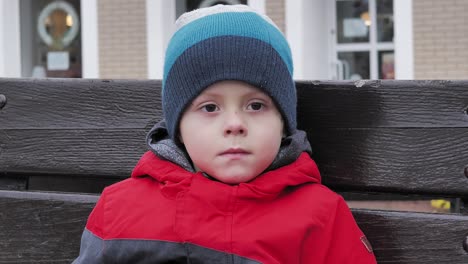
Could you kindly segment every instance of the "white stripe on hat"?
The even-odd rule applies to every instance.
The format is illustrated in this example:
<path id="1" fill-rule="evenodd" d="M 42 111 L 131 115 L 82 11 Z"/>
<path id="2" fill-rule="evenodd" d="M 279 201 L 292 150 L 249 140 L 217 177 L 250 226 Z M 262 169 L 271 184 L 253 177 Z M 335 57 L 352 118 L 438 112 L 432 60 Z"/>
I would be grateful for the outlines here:
<path id="1" fill-rule="evenodd" d="M 276 28 L 281 32 L 281 31 L 273 21 L 267 16 L 246 5 L 225 5 L 220 4 L 205 8 L 196 9 L 192 11 L 185 13 L 178 18 L 175 23 L 176 31 L 177 31 L 184 26 L 196 20 L 206 16 L 215 14 L 219 13 L 236 12 L 250 12 L 255 13 L 262 17 L 265 20 Z"/>

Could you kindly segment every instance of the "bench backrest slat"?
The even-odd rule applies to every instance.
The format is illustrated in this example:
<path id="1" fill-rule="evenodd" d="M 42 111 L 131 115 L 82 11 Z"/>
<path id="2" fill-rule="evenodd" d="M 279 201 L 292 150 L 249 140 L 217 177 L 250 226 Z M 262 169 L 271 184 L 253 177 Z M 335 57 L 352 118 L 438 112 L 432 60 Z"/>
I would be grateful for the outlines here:
<path id="1" fill-rule="evenodd" d="M 297 82 L 298 96 L 298 114 L 299 126 L 303 128 L 315 127 L 348 128 L 429 128 L 451 127 L 455 128 L 468 127 L 468 116 L 466 112 L 468 105 L 468 81 L 428 81 L 363 80 L 355 82 L 347 81 L 332 82 L 334 81 Z"/>
<path id="2" fill-rule="evenodd" d="M 438 263 L 468 263 L 468 254 L 463 249 L 463 242 L 467 234 L 468 228 L 468 217 L 464 216 L 452 215 L 382 211 L 362 210 L 354 210 L 353 214 L 364 232 L 372 243 L 373 248 L 377 257 L 378 263 L 408 263 L 415 264 Z"/>
<path id="3" fill-rule="evenodd" d="M 7 104 L 0 113 L 1 130 L 10 130 L 20 129 L 24 130 L 97 129 L 143 128 L 157 121 L 162 116 L 160 96 L 160 82 L 145 80 L 94 80 L 72 79 L 0 79 L 0 93 L 6 96 Z"/>

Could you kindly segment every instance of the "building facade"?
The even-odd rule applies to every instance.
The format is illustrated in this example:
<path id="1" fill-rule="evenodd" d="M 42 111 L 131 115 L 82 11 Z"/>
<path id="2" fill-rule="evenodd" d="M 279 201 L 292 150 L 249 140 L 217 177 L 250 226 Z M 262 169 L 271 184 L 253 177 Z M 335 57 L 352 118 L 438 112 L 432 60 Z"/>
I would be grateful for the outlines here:
<path id="1" fill-rule="evenodd" d="M 286 36 L 291 45 L 294 61 L 296 79 L 466 79 L 468 75 L 468 38 L 465 33 L 468 29 L 468 0 L 302 0 L 289 1 L 283 0 L 121 0 L 0 0 L 0 77 L 55 77 L 161 79 L 163 70 L 164 50 L 174 29 L 173 24 L 179 15 L 186 11 L 219 3 L 240 3 L 247 4 L 271 17 Z"/>

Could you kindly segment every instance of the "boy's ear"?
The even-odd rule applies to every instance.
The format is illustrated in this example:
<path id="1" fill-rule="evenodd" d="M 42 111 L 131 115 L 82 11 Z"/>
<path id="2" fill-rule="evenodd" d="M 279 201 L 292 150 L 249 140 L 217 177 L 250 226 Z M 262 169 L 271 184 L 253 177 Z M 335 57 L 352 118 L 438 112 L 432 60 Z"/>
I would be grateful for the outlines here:
<path id="1" fill-rule="evenodd" d="M 184 142 L 181 134 L 179 133 L 178 133 L 177 137 L 182 144 L 184 144 Z"/>

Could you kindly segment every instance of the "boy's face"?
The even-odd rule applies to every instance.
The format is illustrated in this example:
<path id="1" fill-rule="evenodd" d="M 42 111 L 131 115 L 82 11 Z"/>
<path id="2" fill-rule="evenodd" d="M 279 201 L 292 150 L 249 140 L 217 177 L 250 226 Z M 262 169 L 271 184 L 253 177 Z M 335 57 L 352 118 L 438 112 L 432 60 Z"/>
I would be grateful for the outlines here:
<path id="1" fill-rule="evenodd" d="M 240 81 L 223 81 L 214 84 L 205 89 L 192 103 L 184 113 L 180 122 L 180 135 L 189 155 L 198 171 L 202 171 L 222 182 L 229 184 L 236 184 L 252 180 L 264 171 L 273 161 L 279 150 L 283 133 L 283 122 L 280 113 L 270 97 L 255 87 Z"/>

